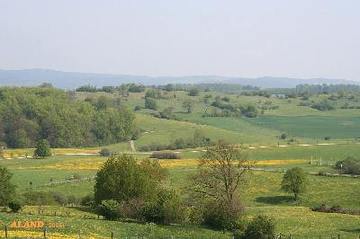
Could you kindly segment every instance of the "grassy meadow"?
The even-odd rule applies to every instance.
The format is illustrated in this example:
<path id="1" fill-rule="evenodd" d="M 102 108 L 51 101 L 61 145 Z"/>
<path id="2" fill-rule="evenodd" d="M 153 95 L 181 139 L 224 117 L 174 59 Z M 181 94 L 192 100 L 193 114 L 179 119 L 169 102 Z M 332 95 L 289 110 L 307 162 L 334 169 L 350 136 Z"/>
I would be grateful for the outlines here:
<path id="1" fill-rule="evenodd" d="M 310 209 L 323 203 L 331 206 L 340 205 L 345 208 L 360 209 L 360 178 L 317 176 L 318 172 L 336 173 L 333 164 L 350 156 L 360 158 L 360 111 L 337 109 L 323 113 L 309 107 L 299 106 L 300 99 L 267 98 L 259 96 L 247 96 L 214 92 L 201 92 L 199 96 L 189 97 L 185 91 L 166 92 L 165 98 L 156 100 L 160 111 L 170 106 L 174 109 L 175 120 L 162 119 L 152 116 L 150 111 L 143 109 L 136 111 L 136 124 L 141 130 L 140 136 L 134 140 L 135 151 L 131 150 L 130 142 L 126 141 L 101 147 L 52 149 L 53 156 L 43 159 L 32 159 L 33 149 L 5 149 L 0 165 L 8 168 L 13 174 L 13 182 L 20 193 L 33 190 L 61 193 L 65 195 L 80 198 L 92 193 L 94 185 L 96 172 L 107 159 L 98 155 L 101 148 L 107 148 L 114 152 L 134 154 L 139 159 L 148 157 L 152 152 L 138 152 L 138 148 L 151 144 L 168 144 L 179 138 L 192 138 L 195 131 L 200 130 L 213 141 L 222 140 L 244 147 L 248 153 L 248 159 L 254 162 L 255 168 L 248 176 L 248 183 L 241 188 L 241 196 L 245 209 L 244 219 L 247 221 L 260 214 L 272 216 L 276 223 L 276 232 L 291 235 L 295 238 L 331 238 L 340 234 L 341 238 L 350 239 L 360 238 L 360 217 L 353 215 L 314 212 Z M 142 224 L 129 221 L 116 222 L 103 220 L 94 214 L 75 207 L 63 207 L 56 204 L 42 207 L 42 213 L 38 213 L 39 207 L 27 206 L 19 213 L 15 214 L 4 211 L 0 212 L 0 224 L 8 224 L 16 220 L 42 220 L 48 223 L 59 223 L 65 227 L 49 229 L 49 238 L 109 238 L 112 231 L 115 238 L 233 238 L 230 234 L 197 226 L 185 225 L 174 225 L 164 226 L 152 224 Z M 180 159 L 160 160 L 160 164 L 169 171 L 169 183 L 185 197 L 190 178 L 197 170 L 198 158 L 204 153 L 204 148 L 177 149 Z M 203 113 L 213 107 L 203 101 L 204 96 L 210 94 L 212 98 L 227 96 L 232 104 L 252 104 L 260 106 L 268 102 L 279 107 L 270 110 L 266 110 L 256 118 L 234 117 L 203 117 Z M 285 170 L 296 166 L 303 168 L 308 174 L 308 188 L 296 204 L 291 195 L 280 190 L 280 184 Z M 132 93 L 125 99 L 117 93 L 82 93 L 77 93 L 77 100 L 83 100 L 88 97 L 106 96 L 114 99 L 120 97 L 125 105 L 132 109 L 137 106 L 144 107 L 144 93 Z M 27 236 L 42 237 L 42 230 L 18 229 L 9 232 L 10 238 Z M 185 99 L 192 100 L 194 105 L 192 113 L 186 113 L 182 106 Z M 287 134 L 287 139 L 280 139 L 280 134 Z M 316 101 L 321 99 L 313 97 L 312 100 Z"/>

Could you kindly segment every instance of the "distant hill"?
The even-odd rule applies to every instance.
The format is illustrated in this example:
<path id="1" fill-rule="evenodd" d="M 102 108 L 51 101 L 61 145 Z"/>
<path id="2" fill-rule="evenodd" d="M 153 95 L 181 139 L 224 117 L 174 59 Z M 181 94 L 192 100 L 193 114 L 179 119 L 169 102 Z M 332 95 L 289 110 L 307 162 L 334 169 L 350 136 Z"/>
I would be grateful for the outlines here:
<path id="1" fill-rule="evenodd" d="M 146 85 L 155 85 L 171 83 L 191 84 L 204 83 L 221 83 L 247 85 L 255 86 L 263 88 L 292 88 L 299 84 L 360 84 L 360 82 L 356 82 L 339 79 L 327 79 L 323 78 L 309 79 L 290 78 L 280 77 L 270 77 L 248 78 L 234 77 L 212 76 L 192 76 L 168 77 L 166 76 L 156 77 L 133 75 L 90 73 L 67 72 L 43 69 L 27 69 L 25 70 L 0 70 L 0 85 L 13 86 L 36 86 L 45 82 L 50 83 L 56 87 L 67 89 L 73 89 L 83 85 L 89 84 L 99 87 L 107 85 L 116 86 L 125 83 L 140 83 Z"/>

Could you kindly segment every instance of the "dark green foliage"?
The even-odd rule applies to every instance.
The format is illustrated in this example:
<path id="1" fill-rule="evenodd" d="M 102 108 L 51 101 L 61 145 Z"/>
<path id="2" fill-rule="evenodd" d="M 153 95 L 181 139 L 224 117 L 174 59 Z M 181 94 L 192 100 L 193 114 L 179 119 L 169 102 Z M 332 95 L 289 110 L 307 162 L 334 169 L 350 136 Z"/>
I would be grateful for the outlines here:
<path id="1" fill-rule="evenodd" d="M 146 203 L 141 213 L 144 220 L 148 222 L 152 222 L 162 224 L 167 224 L 177 222 L 183 222 L 185 214 L 184 213 L 184 208 L 178 195 L 173 191 L 164 189 L 159 191 L 156 197 L 153 201 Z"/>
<path id="2" fill-rule="evenodd" d="M 257 117 L 258 113 L 258 111 L 255 106 L 251 105 L 247 105 L 249 106 L 241 107 L 240 108 L 242 115 L 243 115 L 249 118 L 253 118 Z"/>
<path id="3" fill-rule="evenodd" d="M 349 157 L 344 160 L 336 162 L 335 168 L 338 170 L 342 173 L 357 175 L 360 175 L 360 159 L 357 159 L 353 157 Z"/>
<path id="4" fill-rule="evenodd" d="M 297 167 L 287 170 L 287 171 L 283 177 L 283 179 L 281 185 L 282 190 L 287 191 L 285 192 L 293 193 L 295 201 L 298 199 L 298 195 L 303 192 L 305 191 L 307 184 L 307 179 L 306 174 L 302 168 Z"/>
<path id="5" fill-rule="evenodd" d="M 134 157 L 127 155 L 118 155 L 120 156 L 115 156 L 107 160 L 101 169 L 97 172 L 95 188 L 95 201 L 99 203 L 104 200 L 113 199 L 119 202 L 128 200 L 134 198 L 152 198 L 160 182 L 166 174 L 157 161 L 143 160 L 139 165 Z"/>
<path id="6" fill-rule="evenodd" d="M 110 220 L 115 220 L 119 218 L 120 217 L 119 210 L 120 204 L 115 200 L 104 200 L 98 205 L 97 210 L 100 215 L 104 216 L 105 219 Z"/>
<path id="7" fill-rule="evenodd" d="M 0 206 L 4 206 L 6 205 L 14 198 L 15 194 L 15 187 L 11 182 L 12 175 L 5 167 L 1 167 L 0 165 Z"/>
<path id="8" fill-rule="evenodd" d="M 22 204 L 18 201 L 13 201 L 9 202 L 8 206 L 11 210 L 11 212 L 16 213 L 20 211 L 22 207 Z"/>
<path id="9" fill-rule="evenodd" d="M 34 157 L 37 158 L 44 158 L 50 156 L 51 156 L 51 151 L 49 143 L 47 140 L 43 139 L 44 140 L 39 140 L 37 143 L 36 148 L 34 152 Z"/>
<path id="10" fill-rule="evenodd" d="M 241 215 L 243 211 L 243 208 L 239 202 L 239 204 L 233 203 L 229 204 L 219 201 L 209 201 L 203 209 L 203 224 L 211 228 L 219 230 L 233 230 L 238 228 L 240 220 Z"/>
<path id="11" fill-rule="evenodd" d="M 23 147 L 35 147 L 36 143 L 39 139 L 46 139 L 52 147 L 71 147 L 90 146 L 107 144 L 119 142 L 129 138 L 135 128 L 133 123 L 134 117 L 133 113 L 121 106 L 116 106 L 109 99 L 101 97 L 98 99 L 88 99 L 85 101 L 77 101 L 69 94 L 61 90 L 50 88 L 0 88 L 0 142 L 5 142 L 8 147 L 16 148 Z"/>
<path id="12" fill-rule="evenodd" d="M 280 139 L 285 140 L 287 138 L 287 134 L 285 133 L 283 133 L 280 135 Z"/>
<path id="13" fill-rule="evenodd" d="M 87 195 L 82 198 L 81 197 L 80 204 L 80 205 L 88 207 L 93 207 L 95 204 L 94 200 L 94 196 L 92 194 L 88 194 L 90 195 Z"/>
<path id="14" fill-rule="evenodd" d="M 112 153 L 108 148 L 105 148 L 101 149 L 99 153 L 100 155 L 100 156 L 104 157 L 108 157 L 112 155 Z"/>
<path id="15" fill-rule="evenodd" d="M 175 115 L 173 113 L 173 109 L 175 108 L 171 107 L 169 107 L 165 108 L 162 112 L 161 110 L 159 117 L 160 115 L 160 118 L 169 119 L 175 119 Z"/>
<path id="16" fill-rule="evenodd" d="M 149 97 L 146 97 L 145 100 L 145 108 L 148 109 L 156 110 L 157 109 L 157 105 L 155 100 Z"/>
<path id="17" fill-rule="evenodd" d="M 199 89 L 195 88 L 193 88 L 189 90 L 189 96 L 198 96 L 199 94 Z"/>
<path id="18" fill-rule="evenodd" d="M 312 108 L 316 109 L 320 111 L 325 111 L 334 110 L 335 108 L 328 100 L 324 100 L 319 102 L 318 102 L 311 105 L 311 109 Z"/>
<path id="19" fill-rule="evenodd" d="M 245 231 L 242 235 L 234 237 L 236 238 L 234 239 L 271 239 L 275 238 L 275 225 L 272 219 L 266 216 L 259 215 L 250 222 Z"/>

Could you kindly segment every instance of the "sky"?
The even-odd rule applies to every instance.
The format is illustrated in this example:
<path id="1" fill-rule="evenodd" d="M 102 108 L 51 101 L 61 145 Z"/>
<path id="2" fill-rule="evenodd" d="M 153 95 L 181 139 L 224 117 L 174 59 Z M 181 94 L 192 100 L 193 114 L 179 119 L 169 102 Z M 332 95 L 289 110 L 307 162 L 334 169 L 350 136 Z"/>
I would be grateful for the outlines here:
<path id="1" fill-rule="evenodd" d="M 67 71 L 109 73 L 160 76 L 203 75 L 216 75 L 249 77 L 276 76 L 310 78 L 317 77 L 337 78 L 360 81 L 360 0 L 247 0 L 96 0 L 0 0 L 0 69 L 16 69 L 43 68 Z"/>

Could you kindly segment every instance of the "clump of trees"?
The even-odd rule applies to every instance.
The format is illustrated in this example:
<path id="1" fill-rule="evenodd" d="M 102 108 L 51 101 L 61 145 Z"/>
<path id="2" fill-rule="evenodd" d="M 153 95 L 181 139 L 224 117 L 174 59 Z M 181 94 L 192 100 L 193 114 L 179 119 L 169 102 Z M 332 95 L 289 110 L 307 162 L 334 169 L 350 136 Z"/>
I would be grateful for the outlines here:
<path id="1" fill-rule="evenodd" d="M 210 138 L 205 135 L 203 131 L 199 130 L 195 130 L 192 138 L 178 138 L 169 144 L 164 144 L 154 143 L 147 145 L 142 146 L 138 149 L 141 151 L 153 151 L 172 150 L 190 148 L 203 147 L 213 145 L 213 143 Z"/>
<path id="2" fill-rule="evenodd" d="M 0 88 L 0 144 L 4 143 L 9 147 L 14 148 L 35 147 L 38 140 L 43 139 L 47 140 L 51 147 L 69 147 L 92 146 L 108 144 L 119 142 L 130 138 L 135 128 L 134 119 L 134 114 L 126 108 L 121 105 L 111 101 L 105 97 L 100 97 L 96 99 L 90 98 L 83 101 L 74 99 L 69 93 L 58 89 L 50 88 L 5 88 Z"/>
<path id="3" fill-rule="evenodd" d="M 296 167 L 291 169 L 287 170 L 283 177 L 283 179 L 281 183 L 281 188 L 286 192 L 293 193 L 294 195 L 294 200 L 297 201 L 299 197 L 299 194 L 305 192 L 307 184 L 307 179 L 306 174 L 302 168 Z"/>
<path id="4" fill-rule="evenodd" d="M 358 159 L 354 157 L 348 157 L 344 160 L 343 160 L 336 162 L 335 167 L 340 173 L 350 174 L 355 175 L 360 175 L 360 159 Z"/>
<path id="5" fill-rule="evenodd" d="M 320 111 L 328 111 L 333 110 L 335 109 L 334 105 L 329 101 L 327 100 L 323 100 L 319 102 L 317 102 L 312 104 L 311 107 L 312 108 L 316 109 Z"/>
<path id="6" fill-rule="evenodd" d="M 157 161 L 146 159 L 139 161 L 130 155 L 119 155 L 109 159 L 98 172 L 96 176 L 96 183 L 94 188 L 95 194 L 95 202 L 97 206 L 97 211 L 107 219 L 112 220 L 124 218 L 128 218 L 166 224 L 180 220 L 183 212 L 181 203 L 177 193 L 164 187 L 162 183 L 166 178 L 167 174 Z"/>

